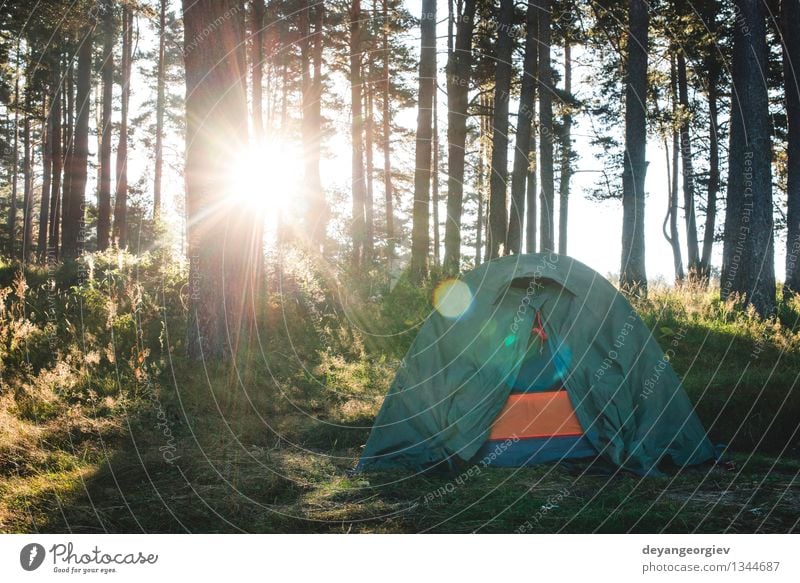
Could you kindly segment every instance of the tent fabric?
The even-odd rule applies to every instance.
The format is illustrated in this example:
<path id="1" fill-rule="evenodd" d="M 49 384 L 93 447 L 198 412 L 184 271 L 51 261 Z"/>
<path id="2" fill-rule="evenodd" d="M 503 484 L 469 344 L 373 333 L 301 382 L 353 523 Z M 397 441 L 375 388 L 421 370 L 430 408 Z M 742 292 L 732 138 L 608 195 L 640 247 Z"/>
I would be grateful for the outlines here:
<path id="1" fill-rule="evenodd" d="M 510 443 L 506 440 L 490 440 L 485 443 L 473 458 L 474 462 L 496 467 L 516 467 L 529 466 L 569 459 L 575 459 L 593 457 L 597 456 L 597 451 L 585 435 L 521 439 Z"/>
<path id="2" fill-rule="evenodd" d="M 512 392 L 532 392 L 553 390 L 563 384 L 562 372 L 557 369 L 555 360 L 550 349 L 551 343 L 546 341 L 542 342 L 540 336 L 534 331 L 531 336 L 530 346 L 517 375 L 512 383 Z"/>
<path id="3" fill-rule="evenodd" d="M 562 379 L 578 420 L 593 448 L 612 464 L 640 474 L 658 473 L 657 464 L 667 455 L 677 465 L 697 464 L 714 458 L 714 449 L 665 355 L 626 299 L 603 277 L 575 259 L 555 254 L 513 255 L 489 261 L 458 280 L 469 290 L 467 302 L 459 293 L 457 309 L 438 309 L 431 312 L 414 340 L 381 407 L 357 468 L 361 470 L 404 467 L 419 471 L 438 464 L 468 461 L 485 445 L 493 423 L 507 401 L 527 353 L 536 313 L 540 313 L 554 365 Z"/>
<path id="4" fill-rule="evenodd" d="M 500 440 L 510 438 L 529 438 L 559 436 L 580 436 L 584 433 L 578 421 L 566 391 L 553 391 L 518 394 L 511 394 L 490 430 L 488 440 Z"/>

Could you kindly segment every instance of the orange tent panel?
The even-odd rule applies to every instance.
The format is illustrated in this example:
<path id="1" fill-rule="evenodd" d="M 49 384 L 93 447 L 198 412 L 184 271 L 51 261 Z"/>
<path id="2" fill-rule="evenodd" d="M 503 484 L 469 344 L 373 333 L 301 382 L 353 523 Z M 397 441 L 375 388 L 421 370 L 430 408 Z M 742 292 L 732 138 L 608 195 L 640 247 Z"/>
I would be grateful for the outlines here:
<path id="1" fill-rule="evenodd" d="M 489 439 L 494 440 L 513 438 L 535 438 L 557 436 L 578 436 L 584 433 L 576 417 L 566 390 L 528 393 L 510 395 L 491 428 Z"/>

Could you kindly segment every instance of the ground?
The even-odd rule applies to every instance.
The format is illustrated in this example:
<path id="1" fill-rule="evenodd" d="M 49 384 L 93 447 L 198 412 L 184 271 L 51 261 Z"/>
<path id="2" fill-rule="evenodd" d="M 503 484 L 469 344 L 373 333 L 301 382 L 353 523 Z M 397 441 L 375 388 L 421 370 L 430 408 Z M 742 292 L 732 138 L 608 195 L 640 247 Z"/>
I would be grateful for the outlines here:
<path id="1" fill-rule="evenodd" d="M 0 532 L 435 532 L 797 532 L 800 528 L 800 451 L 798 441 L 800 346 L 796 304 L 785 303 L 777 318 L 766 321 L 719 300 L 714 291 L 655 291 L 635 306 L 663 346 L 677 341 L 673 364 L 713 441 L 727 446 L 726 462 L 673 471 L 664 477 L 644 478 L 580 464 L 504 470 L 468 464 L 453 474 L 419 475 L 403 472 L 351 474 L 385 392 L 416 328 L 427 310 L 430 287 L 421 291 L 400 283 L 391 292 L 372 282 L 343 299 L 341 284 L 307 271 L 281 275 L 280 285 L 273 283 L 257 344 L 235 363 L 191 363 L 183 357 L 181 296 L 185 273 L 132 260 L 97 257 L 89 282 L 48 292 L 48 278 L 70 278 L 70 274 L 27 273 L 24 282 L 14 270 L 0 271 L 2 290 L 0 425 Z M 52 322 L 42 316 L 43 307 L 55 306 L 61 316 Z"/>

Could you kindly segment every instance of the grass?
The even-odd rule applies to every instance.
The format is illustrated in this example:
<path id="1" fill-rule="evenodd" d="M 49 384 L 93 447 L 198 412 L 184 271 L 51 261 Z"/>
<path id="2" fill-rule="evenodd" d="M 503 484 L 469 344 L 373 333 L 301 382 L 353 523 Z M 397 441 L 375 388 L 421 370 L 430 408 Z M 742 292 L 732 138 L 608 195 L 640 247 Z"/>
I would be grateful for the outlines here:
<path id="1" fill-rule="evenodd" d="M 402 280 L 390 293 L 378 275 L 344 283 L 316 270 L 303 256 L 293 257 L 284 273 L 269 272 L 270 297 L 260 339 L 236 364 L 199 367 L 182 359 L 184 267 L 165 258 L 92 255 L 90 277 L 76 282 L 76 266 L 66 266 L 56 273 L 30 272 L 22 279 L 14 266 L 0 267 L 0 380 L 0 532 L 797 532 L 800 518 L 800 455 L 797 432 L 800 404 L 795 384 L 800 366 L 799 305 L 786 301 L 776 319 L 767 322 L 719 300 L 713 292 L 656 289 L 636 306 L 663 346 L 676 341 L 674 365 L 714 442 L 728 443 L 732 464 L 689 468 L 665 477 L 643 479 L 624 473 L 606 475 L 587 465 L 552 465 L 512 470 L 477 468 L 453 475 L 416 475 L 394 472 L 349 476 L 395 370 L 427 310 L 427 293 Z"/>

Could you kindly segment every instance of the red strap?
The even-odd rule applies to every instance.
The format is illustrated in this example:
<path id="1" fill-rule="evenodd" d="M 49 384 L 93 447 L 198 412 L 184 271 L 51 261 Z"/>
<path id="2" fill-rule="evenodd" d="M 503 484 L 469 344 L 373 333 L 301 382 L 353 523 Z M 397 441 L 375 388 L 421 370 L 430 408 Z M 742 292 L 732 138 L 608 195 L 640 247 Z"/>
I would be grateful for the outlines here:
<path id="1" fill-rule="evenodd" d="M 543 327 L 541 319 L 541 314 L 537 310 L 534 325 L 532 328 L 531 333 L 536 335 L 540 338 L 543 343 L 547 341 L 548 337 Z"/>

